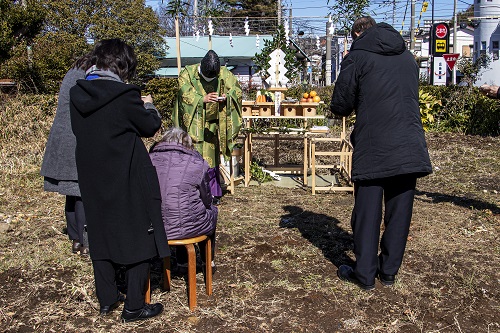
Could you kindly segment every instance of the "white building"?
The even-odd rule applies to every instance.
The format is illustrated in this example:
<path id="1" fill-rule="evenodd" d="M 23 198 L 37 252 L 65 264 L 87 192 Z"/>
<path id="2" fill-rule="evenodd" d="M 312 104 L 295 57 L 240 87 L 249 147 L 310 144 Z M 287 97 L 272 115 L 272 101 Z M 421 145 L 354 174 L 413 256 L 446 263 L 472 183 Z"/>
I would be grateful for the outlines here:
<path id="1" fill-rule="evenodd" d="M 474 60 L 481 54 L 486 54 L 490 57 L 491 61 L 488 68 L 482 71 L 479 78 L 475 84 L 478 86 L 485 83 L 488 84 L 500 85 L 500 65 L 499 54 L 500 32 L 500 0 L 474 0 L 474 16 L 473 25 L 476 26 L 474 33 L 474 49 L 480 53 L 474 53 Z"/>

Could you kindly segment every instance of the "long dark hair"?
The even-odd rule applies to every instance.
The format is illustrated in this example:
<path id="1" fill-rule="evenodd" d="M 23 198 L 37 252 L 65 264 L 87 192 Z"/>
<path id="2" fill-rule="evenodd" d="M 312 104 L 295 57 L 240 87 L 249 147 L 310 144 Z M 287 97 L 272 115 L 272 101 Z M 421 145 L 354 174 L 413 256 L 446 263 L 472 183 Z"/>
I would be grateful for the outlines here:
<path id="1" fill-rule="evenodd" d="M 91 59 L 91 64 L 96 66 L 98 69 L 109 70 L 116 74 L 124 81 L 130 80 L 135 76 L 137 65 L 137 59 L 133 48 L 129 45 L 119 39 L 107 39 L 96 43 Z"/>

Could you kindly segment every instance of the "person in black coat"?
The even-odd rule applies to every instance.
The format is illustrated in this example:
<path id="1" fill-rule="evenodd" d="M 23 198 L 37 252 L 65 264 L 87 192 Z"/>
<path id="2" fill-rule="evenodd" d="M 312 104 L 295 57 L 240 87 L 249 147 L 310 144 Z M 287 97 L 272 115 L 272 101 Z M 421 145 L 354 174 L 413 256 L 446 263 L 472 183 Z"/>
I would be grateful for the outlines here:
<path id="1" fill-rule="evenodd" d="M 353 149 L 352 179 L 355 187 L 355 201 L 351 221 L 354 241 L 355 267 L 341 265 L 336 273 L 340 278 L 354 283 L 366 290 L 374 289 L 376 276 L 385 285 L 392 285 L 402 262 L 411 220 L 416 183 L 417 178 L 430 174 L 432 170 L 420 116 L 418 91 L 419 77 L 418 66 L 412 54 L 406 49 L 406 45 L 400 34 L 387 23 L 376 24 L 372 17 L 366 16 L 358 19 L 354 22 L 351 33 L 353 40 L 351 48 L 341 65 L 341 70 L 337 79 L 331 101 L 330 109 L 333 114 L 347 117 L 354 111 L 357 116 L 351 138 Z M 385 228 L 379 247 L 380 227 L 382 216 L 382 200 L 385 205 L 384 224 Z"/>
<path id="2" fill-rule="evenodd" d="M 153 105 L 151 96 L 142 97 L 139 86 L 124 83 L 135 75 L 137 61 L 132 47 L 117 38 L 97 42 L 90 61 L 93 66 L 89 69 L 85 80 L 79 80 L 70 92 L 72 129 L 76 137 L 76 162 L 82 199 L 85 203 L 90 254 L 94 270 L 96 292 L 100 305 L 100 312 L 104 315 L 116 308 L 122 298 L 116 286 L 115 271 L 122 266 L 126 266 L 127 295 L 122 313 L 123 322 L 144 319 L 160 314 L 163 309 L 162 304 L 144 304 L 150 259 L 158 255 L 162 257 L 171 256 L 161 216 L 161 196 L 157 175 L 141 137 L 152 137 L 161 126 L 161 118 Z"/>

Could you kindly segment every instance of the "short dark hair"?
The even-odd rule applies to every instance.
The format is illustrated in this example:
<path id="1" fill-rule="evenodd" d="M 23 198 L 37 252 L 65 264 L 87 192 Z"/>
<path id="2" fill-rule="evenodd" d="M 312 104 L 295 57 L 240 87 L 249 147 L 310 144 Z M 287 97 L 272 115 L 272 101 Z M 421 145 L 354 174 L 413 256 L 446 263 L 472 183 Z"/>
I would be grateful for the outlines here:
<path id="1" fill-rule="evenodd" d="M 75 60 L 75 61 L 72 66 L 72 68 L 77 69 L 86 70 L 91 66 L 90 62 L 92 54 L 91 52 L 90 52 L 86 54 Z"/>
<path id="2" fill-rule="evenodd" d="M 220 71 L 220 61 L 219 57 L 215 51 L 211 50 L 209 50 L 201 61 L 200 68 L 201 72 L 205 77 L 210 78 L 215 78 L 213 77 L 219 76 L 218 75 Z"/>
<path id="3" fill-rule="evenodd" d="M 124 81 L 129 80 L 135 76 L 137 65 L 137 59 L 133 48 L 129 45 L 119 39 L 106 39 L 97 43 L 92 53 L 91 64 L 102 70 L 109 70 L 119 76 Z"/>
<path id="4" fill-rule="evenodd" d="M 358 18 L 353 24 L 351 31 L 351 36 L 354 41 L 357 37 L 356 33 L 361 34 L 365 31 L 372 27 L 376 25 L 376 22 L 372 17 L 368 16 L 365 16 Z"/>

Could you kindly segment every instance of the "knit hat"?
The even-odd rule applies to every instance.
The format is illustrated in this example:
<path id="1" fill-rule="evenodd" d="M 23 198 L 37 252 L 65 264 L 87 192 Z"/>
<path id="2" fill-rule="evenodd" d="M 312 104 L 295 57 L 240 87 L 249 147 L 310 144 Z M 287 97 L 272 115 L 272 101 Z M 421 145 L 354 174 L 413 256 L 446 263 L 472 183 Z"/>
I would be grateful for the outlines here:
<path id="1" fill-rule="evenodd" d="M 213 50 L 209 50 L 201 61 L 200 68 L 201 72 L 205 77 L 210 78 L 214 78 L 219 75 L 220 69 L 220 63 L 219 56 Z"/>

